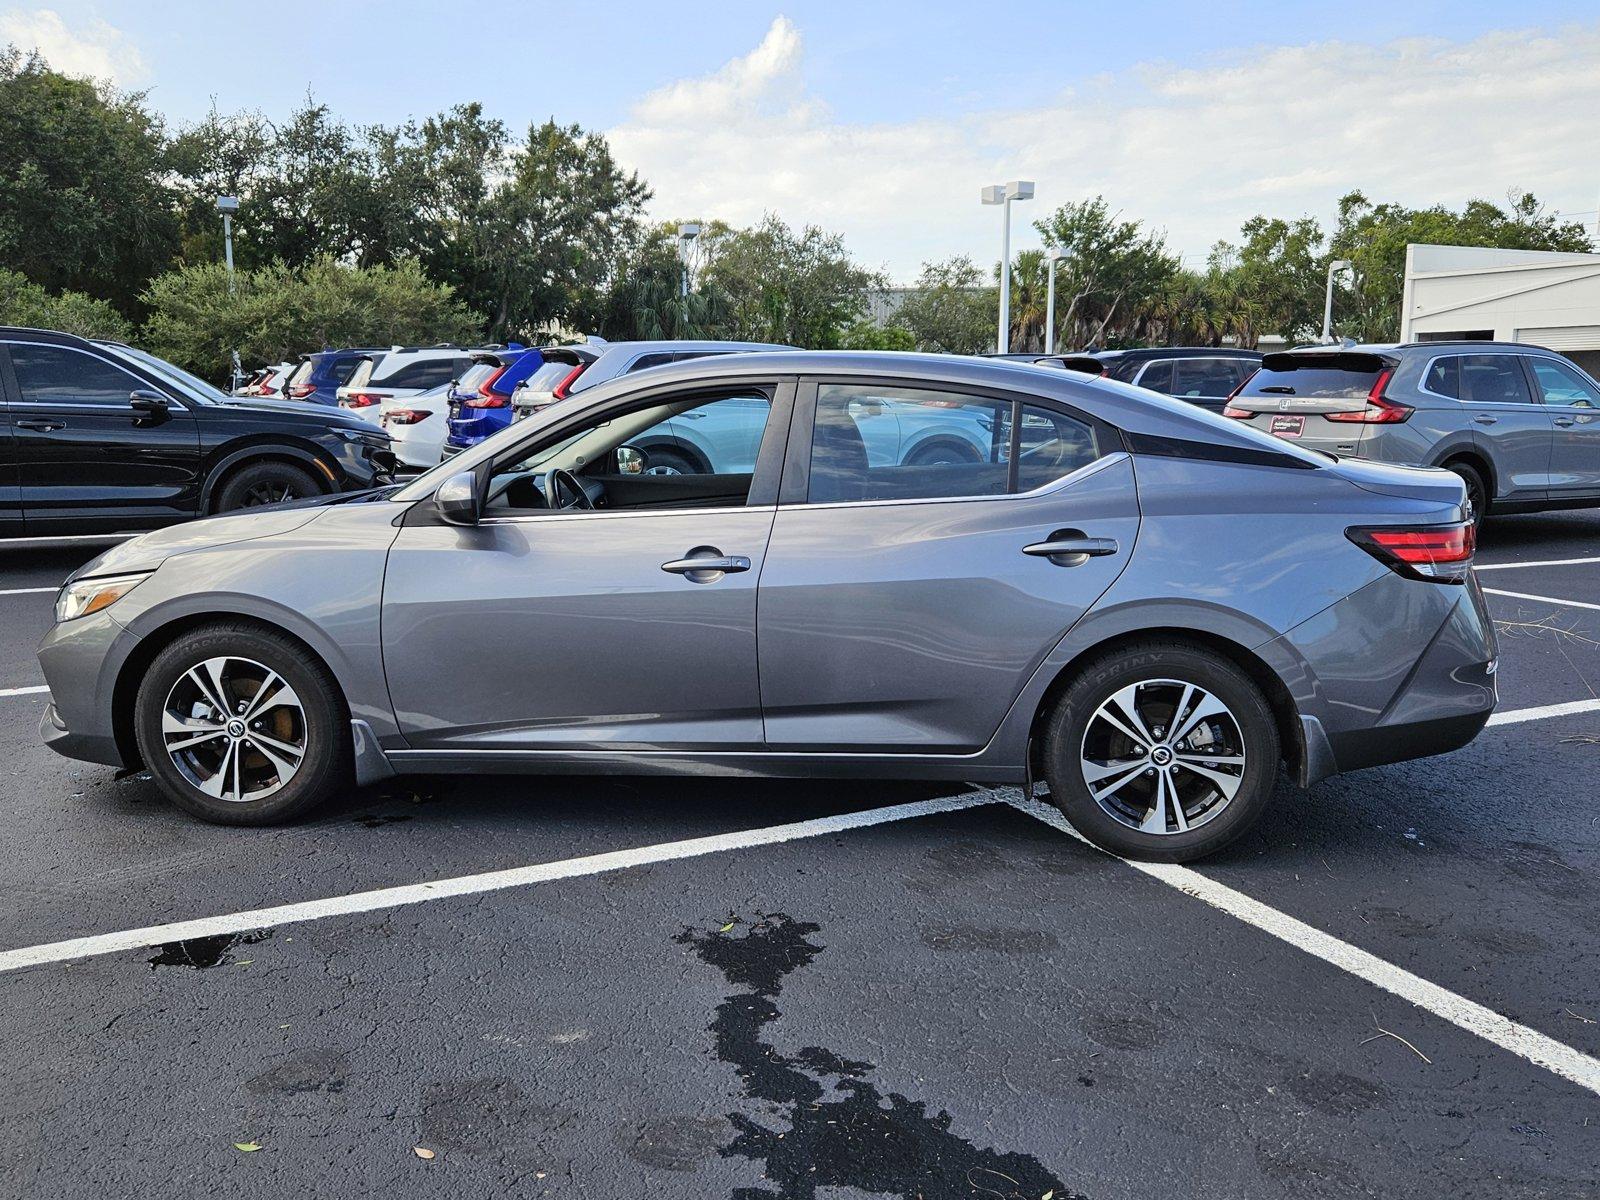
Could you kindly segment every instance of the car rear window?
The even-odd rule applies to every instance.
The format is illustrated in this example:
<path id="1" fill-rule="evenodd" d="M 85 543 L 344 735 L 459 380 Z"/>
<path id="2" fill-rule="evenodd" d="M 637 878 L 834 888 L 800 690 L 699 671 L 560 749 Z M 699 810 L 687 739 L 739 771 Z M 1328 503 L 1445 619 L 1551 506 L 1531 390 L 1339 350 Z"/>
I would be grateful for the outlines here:
<path id="1" fill-rule="evenodd" d="M 371 377 L 374 365 L 373 360 L 363 358 L 342 360 L 335 365 L 332 373 L 335 380 L 342 386 L 347 385 L 356 389 L 365 385 Z"/>
<path id="2" fill-rule="evenodd" d="M 571 372 L 575 364 L 558 361 L 546 361 L 524 382 L 523 387 L 530 391 L 539 392 L 550 392 Z"/>
<path id="3" fill-rule="evenodd" d="M 1286 370 L 1263 367 L 1245 385 L 1239 394 L 1243 397 L 1297 396 L 1324 399 L 1363 399 L 1368 396 L 1376 380 L 1378 369 L 1368 370 L 1310 367 Z"/>

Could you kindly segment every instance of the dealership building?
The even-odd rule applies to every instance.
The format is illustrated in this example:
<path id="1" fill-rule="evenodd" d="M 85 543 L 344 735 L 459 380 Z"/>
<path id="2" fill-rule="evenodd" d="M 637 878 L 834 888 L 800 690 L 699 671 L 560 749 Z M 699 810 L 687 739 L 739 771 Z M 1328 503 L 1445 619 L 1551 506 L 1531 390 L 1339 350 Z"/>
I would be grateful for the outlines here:
<path id="1" fill-rule="evenodd" d="M 1458 339 L 1520 341 L 1562 352 L 1594 375 L 1600 376 L 1600 254 L 1551 252 L 1418 244 L 1407 247 L 1400 335 L 1401 342 Z"/>

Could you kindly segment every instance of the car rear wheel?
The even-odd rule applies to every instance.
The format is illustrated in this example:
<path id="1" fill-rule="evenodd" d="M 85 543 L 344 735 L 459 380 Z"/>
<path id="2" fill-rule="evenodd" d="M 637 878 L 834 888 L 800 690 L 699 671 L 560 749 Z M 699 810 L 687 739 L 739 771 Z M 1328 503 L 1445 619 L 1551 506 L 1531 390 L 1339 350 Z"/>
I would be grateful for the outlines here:
<path id="1" fill-rule="evenodd" d="M 1257 685 L 1234 663 L 1214 652 L 1181 643 L 1148 642 L 1114 651 L 1091 662 L 1063 693 L 1047 725 L 1044 767 L 1052 798 L 1078 831 L 1105 850 L 1134 859 L 1174 862 L 1194 860 L 1220 849 L 1254 824 L 1269 801 L 1279 771 L 1279 740 L 1275 717 Z"/>
<path id="2" fill-rule="evenodd" d="M 966 444 L 949 441 L 937 441 L 916 448 L 905 457 L 903 465 L 920 467 L 973 464 L 980 461 L 979 454 Z"/>
<path id="3" fill-rule="evenodd" d="M 135 733 L 144 763 L 172 801 L 196 817 L 225 825 L 262 825 L 287 819 L 328 798 L 348 781 L 352 756 L 349 726 L 336 684 L 326 668 L 291 638 L 251 625 L 218 623 L 187 633 L 160 652 L 145 673 L 135 701 Z"/>
<path id="4" fill-rule="evenodd" d="M 1474 525 L 1480 525 L 1489 512 L 1489 502 L 1486 483 L 1475 467 L 1463 462 L 1456 462 L 1448 465 L 1446 469 L 1458 475 L 1463 481 L 1467 490 L 1467 499 Z"/>
<path id="5" fill-rule="evenodd" d="M 688 456 L 678 451 L 664 447 L 652 447 L 645 452 L 646 458 L 644 473 L 650 475 L 686 475 L 703 473 L 699 465 Z"/>
<path id="6" fill-rule="evenodd" d="M 308 472 L 292 464 L 274 461 L 266 461 L 248 465 L 235 472 L 226 479 L 218 493 L 213 508 L 214 512 L 221 513 L 322 495 L 322 489 Z"/>

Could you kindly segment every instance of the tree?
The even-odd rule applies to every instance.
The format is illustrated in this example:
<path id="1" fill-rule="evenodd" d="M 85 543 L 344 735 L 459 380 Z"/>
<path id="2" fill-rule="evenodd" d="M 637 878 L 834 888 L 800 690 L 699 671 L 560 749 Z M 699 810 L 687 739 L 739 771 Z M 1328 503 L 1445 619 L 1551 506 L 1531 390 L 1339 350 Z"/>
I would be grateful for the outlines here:
<path id="1" fill-rule="evenodd" d="M 1292 342 L 1316 337 L 1320 332 L 1328 257 L 1322 248 L 1323 236 L 1319 223 L 1309 216 L 1290 221 L 1257 215 L 1241 226 L 1241 242 L 1236 246 L 1222 241 L 1213 248 L 1210 259 L 1212 285 L 1220 297 L 1225 297 L 1231 310 L 1227 323 L 1241 345 L 1254 346 L 1262 333 L 1272 332 Z"/>
<path id="2" fill-rule="evenodd" d="M 1417 211 L 1392 203 L 1374 204 L 1358 190 L 1340 198 L 1338 222 L 1330 246 L 1330 256 L 1354 262 L 1354 285 L 1336 298 L 1336 328 L 1340 333 L 1367 341 L 1398 337 L 1406 244 L 1423 243 L 1553 251 L 1582 252 L 1594 248 L 1583 226 L 1548 212 L 1532 193 L 1509 197 L 1506 209 L 1484 200 L 1471 200 L 1458 214 L 1441 205 Z"/>
<path id="3" fill-rule="evenodd" d="M 984 273 L 970 258 L 959 256 L 940 262 L 926 263 L 913 290 L 892 319 L 913 334 L 919 347 L 930 352 L 958 354 L 978 354 L 994 346 L 997 314 L 998 288 L 986 285 Z"/>
<path id="4" fill-rule="evenodd" d="M 0 324 L 54 330 L 86 337 L 125 341 L 131 336 L 132 330 L 128 321 L 107 302 L 94 299 L 80 292 L 68 292 L 53 296 L 18 272 L 0 269 Z"/>
<path id="5" fill-rule="evenodd" d="M 109 302 L 126 315 L 134 313 L 143 284 L 171 261 L 178 245 L 172 193 L 166 183 L 166 141 L 160 117 L 146 109 L 144 93 L 120 93 L 107 86 L 54 73 L 37 54 L 24 57 L 15 47 L 0 48 L 0 261 L 51 292 L 80 291 Z"/>
<path id="6" fill-rule="evenodd" d="M 703 282 L 692 287 L 687 297 L 683 297 L 683 266 L 674 222 L 657 226 L 624 254 L 613 274 L 613 282 L 606 295 L 599 328 L 604 337 L 614 340 L 705 338 L 726 337 L 729 319 L 727 298 L 716 284 Z M 701 224 L 706 236 L 714 240 L 727 232 L 725 225 Z"/>
<path id="7" fill-rule="evenodd" d="M 866 290 L 882 284 L 882 277 L 853 263 L 840 236 L 809 225 L 797 233 L 771 213 L 757 225 L 708 242 L 709 264 L 701 276 L 707 285 L 718 288 L 727 298 L 730 336 L 743 340 L 772 342 L 819 349 L 839 348 L 844 330 L 866 311 Z"/>
<path id="8" fill-rule="evenodd" d="M 844 331 L 840 340 L 840 348 L 845 349 L 880 351 L 916 351 L 917 339 L 909 330 L 898 324 L 879 326 L 866 319 L 860 319 Z"/>
<path id="9" fill-rule="evenodd" d="M 1048 260 L 1041 250 L 1024 250 L 1017 255 L 1010 276 L 1010 346 L 1019 351 L 1043 350 L 1048 302 Z"/>
<path id="10" fill-rule="evenodd" d="M 1057 344 L 1084 346 L 1122 342 L 1138 337 L 1141 312 L 1170 285 L 1180 266 L 1178 259 L 1167 252 L 1162 235 L 1146 232 L 1139 221 L 1125 221 L 1111 211 L 1102 196 L 1079 203 L 1068 203 L 1035 224 L 1047 247 L 1058 247 L 1064 254 L 1057 271 L 1058 300 L 1057 315 L 1063 335 Z"/>
<path id="11" fill-rule="evenodd" d="M 322 346 L 471 342 L 481 336 L 483 317 L 469 310 L 448 287 L 428 281 L 417 262 L 408 260 L 393 267 L 356 268 L 324 256 L 298 271 L 279 263 L 238 274 L 232 291 L 223 265 L 205 264 L 183 268 L 154 279 L 143 298 L 151 311 L 143 335 L 152 351 L 209 378 L 220 379 L 227 375 L 235 347 L 246 361 L 279 361 Z"/>

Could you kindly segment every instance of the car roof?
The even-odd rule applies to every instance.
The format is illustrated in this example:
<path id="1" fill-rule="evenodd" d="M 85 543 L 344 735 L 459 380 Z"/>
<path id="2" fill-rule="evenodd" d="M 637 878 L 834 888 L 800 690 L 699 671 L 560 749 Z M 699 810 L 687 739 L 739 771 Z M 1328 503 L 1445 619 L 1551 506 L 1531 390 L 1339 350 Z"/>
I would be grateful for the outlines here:
<path id="1" fill-rule="evenodd" d="M 1101 361 L 1116 361 L 1141 357 L 1153 359 L 1186 357 L 1231 357 L 1260 358 L 1263 352 L 1237 347 L 1180 346 L 1176 347 L 1148 347 L 1084 352 L 1074 355 L 1063 355 L 1059 357 L 1092 357 Z"/>
<path id="2" fill-rule="evenodd" d="M 122 344 L 110 342 L 98 343 L 71 333 L 32 327 L 14 326 L 0 326 L 0 340 L 39 340 L 82 348 L 92 347 L 97 344 L 110 345 Z"/>
<path id="3" fill-rule="evenodd" d="M 600 353 L 624 350 L 633 351 L 658 351 L 665 352 L 707 350 L 743 350 L 792 351 L 797 348 L 777 343 L 765 343 L 728 340 L 660 339 L 610 342 L 580 343 L 570 346 L 551 347 L 555 349 L 587 349 Z"/>

